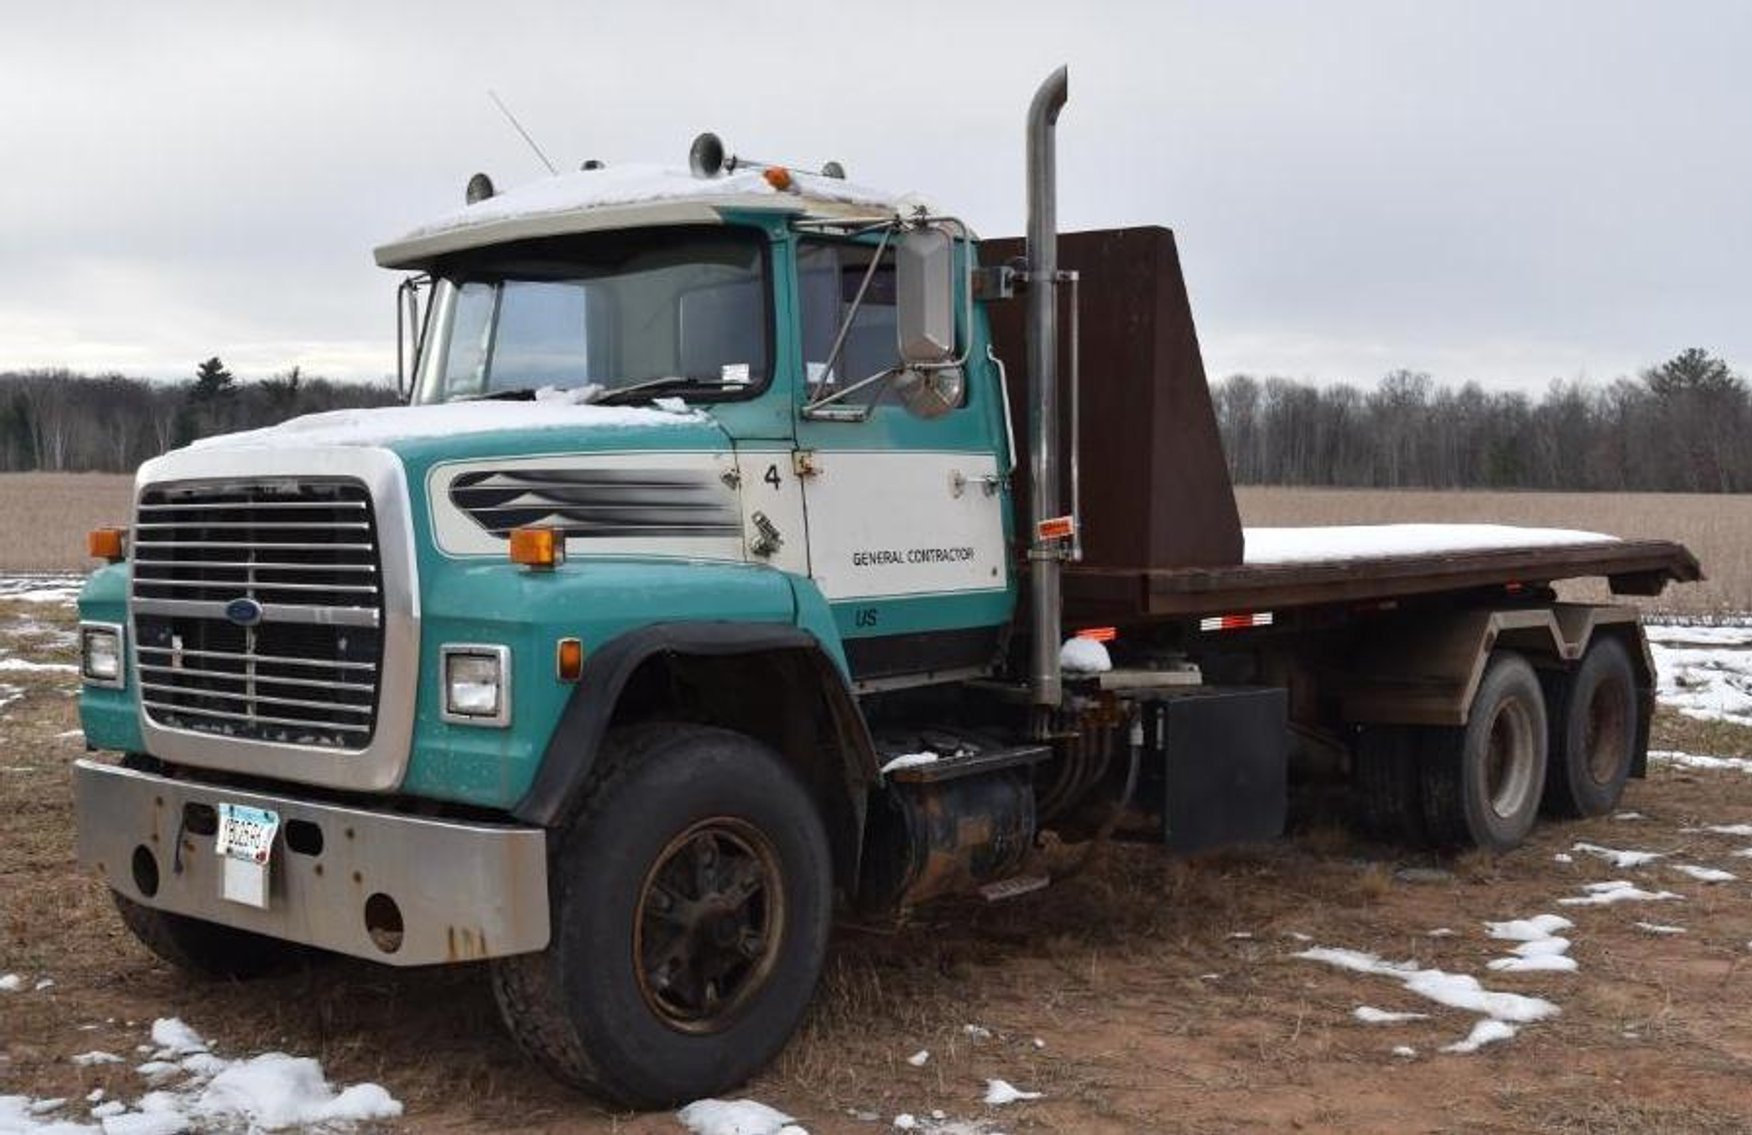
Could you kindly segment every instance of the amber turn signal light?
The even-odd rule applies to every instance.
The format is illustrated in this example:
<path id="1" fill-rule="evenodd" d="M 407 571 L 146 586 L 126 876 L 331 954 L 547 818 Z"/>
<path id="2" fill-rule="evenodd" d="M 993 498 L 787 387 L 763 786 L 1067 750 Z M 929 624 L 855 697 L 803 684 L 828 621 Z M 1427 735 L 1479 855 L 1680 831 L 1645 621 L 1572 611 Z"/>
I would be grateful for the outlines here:
<path id="1" fill-rule="evenodd" d="M 107 527 L 90 530 L 87 540 L 88 553 L 91 557 L 105 560 L 111 563 L 122 562 L 126 557 L 126 530 L 118 527 Z"/>
<path id="2" fill-rule="evenodd" d="M 772 188 L 782 192 L 790 190 L 794 184 L 789 170 L 781 166 L 770 166 L 763 171 L 763 177 Z"/>
<path id="3" fill-rule="evenodd" d="M 557 639 L 556 648 L 556 673 L 560 681 L 574 683 L 581 680 L 584 650 L 580 639 L 571 637 Z"/>
<path id="4" fill-rule="evenodd" d="M 513 529 L 509 536 L 508 554 L 511 561 L 536 570 L 551 570 L 564 560 L 564 542 L 559 532 L 551 527 L 532 526 Z"/>

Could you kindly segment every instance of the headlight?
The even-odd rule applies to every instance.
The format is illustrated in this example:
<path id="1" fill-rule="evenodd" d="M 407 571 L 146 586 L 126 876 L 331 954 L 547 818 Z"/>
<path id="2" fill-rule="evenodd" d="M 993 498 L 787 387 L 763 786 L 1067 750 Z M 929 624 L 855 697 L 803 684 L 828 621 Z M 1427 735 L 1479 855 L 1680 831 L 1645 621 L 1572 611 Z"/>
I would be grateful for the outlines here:
<path id="1" fill-rule="evenodd" d="M 506 726 L 510 720 L 510 651 L 504 646 L 463 644 L 442 646 L 443 720 L 473 725 Z"/>
<path id="2" fill-rule="evenodd" d="M 80 628 L 81 677 L 89 685 L 119 688 L 124 684 L 123 641 L 122 627 L 114 624 L 81 623 Z"/>

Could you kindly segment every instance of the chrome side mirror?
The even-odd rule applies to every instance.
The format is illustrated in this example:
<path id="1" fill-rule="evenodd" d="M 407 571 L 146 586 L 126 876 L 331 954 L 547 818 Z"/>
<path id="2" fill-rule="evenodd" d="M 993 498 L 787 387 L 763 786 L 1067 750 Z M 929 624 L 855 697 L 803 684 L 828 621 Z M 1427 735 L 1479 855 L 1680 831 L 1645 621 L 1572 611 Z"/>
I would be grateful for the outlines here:
<path id="1" fill-rule="evenodd" d="M 942 228 L 928 227 L 907 232 L 896 249 L 896 314 L 899 355 L 903 366 L 937 366 L 954 358 L 956 343 L 954 242 Z"/>

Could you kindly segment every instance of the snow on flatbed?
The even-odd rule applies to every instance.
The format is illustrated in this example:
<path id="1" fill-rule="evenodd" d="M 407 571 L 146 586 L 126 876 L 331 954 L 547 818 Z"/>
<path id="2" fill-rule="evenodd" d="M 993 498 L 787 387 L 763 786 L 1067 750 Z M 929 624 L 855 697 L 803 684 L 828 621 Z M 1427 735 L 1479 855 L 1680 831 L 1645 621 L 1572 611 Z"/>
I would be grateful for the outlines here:
<path id="1" fill-rule="evenodd" d="M 1616 543 L 1618 537 L 1586 531 L 1479 524 L 1396 524 L 1284 528 L 1244 528 L 1244 564 L 1258 566 L 1331 562 L 1394 557 Z"/>

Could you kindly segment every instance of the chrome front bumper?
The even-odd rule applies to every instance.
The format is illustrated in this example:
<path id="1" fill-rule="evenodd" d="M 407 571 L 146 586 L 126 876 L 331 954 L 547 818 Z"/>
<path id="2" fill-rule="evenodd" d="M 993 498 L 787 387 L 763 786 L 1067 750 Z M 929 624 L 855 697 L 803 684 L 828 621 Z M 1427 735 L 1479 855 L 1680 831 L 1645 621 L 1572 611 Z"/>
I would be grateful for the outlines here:
<path id="1" fill-rule="evenodd" d="M 115 891 L 147 906 L 401 967 L 449 963 L 539 951 L 550 939 L 545 833 L 537 828 L 434 819 L 338 806 L 178 780 L 81 759 L 73 764 L 79 862 L 98 872 Z M 222 802 L 269 809 L 281 815 L 281 829 L 273 848 L 266 910 L 221 898 L 220 863 L 210 825 L 211 810 Z M 383 910 L 395 910 L 401 934 L 385 933 Z"/>

